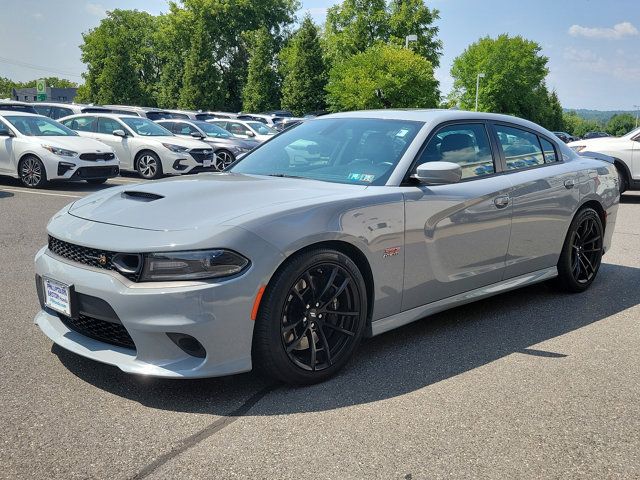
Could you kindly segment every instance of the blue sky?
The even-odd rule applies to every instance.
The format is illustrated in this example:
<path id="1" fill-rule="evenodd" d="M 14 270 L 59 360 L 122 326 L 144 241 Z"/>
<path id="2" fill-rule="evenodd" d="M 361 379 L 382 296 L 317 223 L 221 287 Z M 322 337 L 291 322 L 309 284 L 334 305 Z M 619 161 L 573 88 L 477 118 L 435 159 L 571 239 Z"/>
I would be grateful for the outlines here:
<path id="1" fill-rule="evenodd" d="M 557 91 L 563 106 L 573 108 L 616 109 L 633 109 L 640 101 L 640 0 L 509 0 L 427 0 L 427 5 L 439 9 L 441 18 L 437 23 L 444 46 L 441 66 L 436 73 L 444 94 L 449 92 L 452 82 L 448 73 L 453 59 L 478 38 L 506 33 L 523 36 L 539 43 L 549 60 L 550 73 L 547 79 L 548 86 Z M 81 33 L 98 24 L 105 11 L 114 8 L 135 8 L 155 13 L 168 10 L 166 0 L 9 0 L 0 0 L 0 75 L 20 80 L 32 79 L 41 75 L 56 75 L 79 81 L 83 68 L 78 47 L 82 40 Z M 319 23 L 323 21 L 327 7 L 337 2 L 322 0 L 303 0 L 300 15 L 308 10 Z M 44 66 L 45 70 L 33 69 Z"/>

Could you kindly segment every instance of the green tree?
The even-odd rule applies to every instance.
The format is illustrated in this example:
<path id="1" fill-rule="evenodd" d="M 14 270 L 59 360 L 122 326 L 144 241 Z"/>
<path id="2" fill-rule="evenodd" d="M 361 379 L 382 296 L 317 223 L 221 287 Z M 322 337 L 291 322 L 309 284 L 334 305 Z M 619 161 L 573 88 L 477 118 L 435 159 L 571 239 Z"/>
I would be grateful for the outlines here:
<path id="1" fill-rule="evenodd" d="M 282 79 L 282 107 L 290 110 L 299 115 L 312 111 L 325 109 L 324 92 L 327 81 L 327 72 L 324 62 L 317 28 L 310 16 L 306 16 L 299 29 L 293 36 L 287 46 L 281 51 L 279 56 L 281 64 Z"/>
<path id="2" fill-rule="evenodd" d="M 45 82 L 47 87 L 64 88 L 72 88 L 79 87 L 77 83 L 69 80 L 57 77 L 44 77 Z M 34 79 L 27 82 L 20 83 L 18 88 L 35 88 L 38 79 Z"/>
<path id="3" fill-rule="evenodd" d="M 210 38 L 210 34 L 206 29 L 204 21 L 198 20 L 195 27 L 189 52 L 184 67 L 182 86 L 180 93 L 179 107 L 194 110 L 201 109 L 205 110 L 216 108 L 220 103 L 218 96 L 219 94 L 220 73 L 214 63 L 212 43 Z"/>
<path id="4" fill-rule="evenodd" d="M 250 47 L 249 52 L 248 70 L 247 79 L 242 92 L 243 110 L 253 112 L 258 112 L 273 109 L 279 107 L 279 92 L 278 77 L 274 66 L 275 46 L 273 36 L 266 28 L 263 27 L 247 35 Z"/>
<path id="5" fill-rule="evenodd" d="M 437 38 L 438 28 L 432 24 L 439 18 L 437 10 L 428 8 L 422 0 L 392 0 L 389 4 L 384 0 L 344 0 L 343 2 L 328 9 L 323 40 L 326 58 L 331 66 L 380 42 L 404 46 L 406 35 L 417 34 L 418 41 L 411 44 L 411 48 L 438 67 L 442 44 Z"/>
<path id="6" fill-rule="evenodd" d="M 437 106 L 439 101 L 438 83 L 433 74 L 433 67 L 429 61 L 412 51 L 398 46 L 378 44 L 361 53 L 355 55 L 330 70 L 330 78 L 327 87 L 327 101 L 332 111 L 380 108 L 425 108 Z"/>
<path id="7" fill-rule="evenodd" d="M 602 129 L 601 125 L 594 120 L 588 120 L 581 117 L 574 111 L 564 113 L 563 118 L 564 130 L 568 133 L 580 137 L 584 136 L 588 132 Z"/>
<path id="8" fill-rule="evenodd" d="M 155 104 L 154 94 L 158 77 L 156 51 L 153 41 L 157 17 L 135 10 L 121 10 L 117 9 L 107 13 L 107 17 L 101 21 L 100 25 L 83 35 L 84 42 L 81 46 L 82 60 L 87 66 L 84 88 L 80 92 L 80 100 L 98 103 L 122 103 L 151 106 Z"/>
<path id="9" fill-rule="evenodd" d="M 630 114 L 625 113 L 623 114 L 616 114 L 611 117 L 606 126 L 606 132 L 612 135 L 617 136 L 622 136 L 630 131 L 635 128 L 636 122 L 635 117 Z"/>
<path id="10" fill-rule="evenodd" d="M 463 109 L 473 109 L 475 102 L 477 74 L 484 73 L 485 77 L 481 79 L 479 94 L 479 110 L 514 115 L 538 122 L 544 115 L 549 98 L 544 82 L 547 74 L 547 57 L 540 54 L 541 47 L 535 42 L 524 39 L 520 36 L 513 37 L 503 34 L 494 39 L 486 37 L 470 45 L 461 55 L 454 59 L 450 74 L 454 79 L 454 86 L 451 97 Z"/>

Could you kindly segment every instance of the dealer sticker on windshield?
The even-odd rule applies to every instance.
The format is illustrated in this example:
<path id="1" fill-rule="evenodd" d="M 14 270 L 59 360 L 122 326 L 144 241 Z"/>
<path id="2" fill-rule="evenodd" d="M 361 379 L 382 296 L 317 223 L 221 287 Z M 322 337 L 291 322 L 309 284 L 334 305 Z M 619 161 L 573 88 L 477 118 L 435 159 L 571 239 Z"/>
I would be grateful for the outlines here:
<path id="1" fill-rule="evenodd" d="M 45 305 L 54 310 L 67 316 L 71 316 L 70 289 L 68 285 L 52 280 L 48 278 L 44 278 L 43 281 L 44 285 Z"/>
<path id="2" fill-rule="evenodd" d="M 367 183 L 371 183 L 375 178 L 375 175 L 369 174 L 350 173 L 348 176 L 348 180 L 351 181 L 359 181 Z"/>

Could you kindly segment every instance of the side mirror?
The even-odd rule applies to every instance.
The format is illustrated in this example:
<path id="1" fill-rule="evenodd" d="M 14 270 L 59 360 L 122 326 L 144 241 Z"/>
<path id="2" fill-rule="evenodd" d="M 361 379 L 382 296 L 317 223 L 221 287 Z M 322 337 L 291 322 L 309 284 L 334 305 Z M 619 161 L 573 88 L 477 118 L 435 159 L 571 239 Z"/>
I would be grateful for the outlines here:
<path id="1" fill-rule="evenodd" d="M 15 133 L 7 129 L 0 129 L 0 137 L 15 137 Z"/>
<path id="2" fill-rule="evenodd" d="M 255 133 L 252 131 L 248 130 L 246 134 L 247 134 L 248 137 L 255 137 Z"/>
<path id="3" fill-rule="evenodd" d="M 462 174 L 461 168 L 458 164 L 450 162 L 435 161 L 421 164 L 417 166 L 416 174 L 411 176 L 421 183 L 437 185 L 457 183 L 461 180 Z"/>
<path id="4" fill-rule="evenodd" d="M 121 129 L 117 129 L 112 132 L 112 134 L 115 136 L 123 137 L 123 138 L 127 136 L 125 131 Z"/>
<path id="5" fill-rule="evenodd" d="M 191 135 L 193 138 L 200 139 L 205 138 L 205 137 L 202 133 L 198 132 L 192 132 Z"/>

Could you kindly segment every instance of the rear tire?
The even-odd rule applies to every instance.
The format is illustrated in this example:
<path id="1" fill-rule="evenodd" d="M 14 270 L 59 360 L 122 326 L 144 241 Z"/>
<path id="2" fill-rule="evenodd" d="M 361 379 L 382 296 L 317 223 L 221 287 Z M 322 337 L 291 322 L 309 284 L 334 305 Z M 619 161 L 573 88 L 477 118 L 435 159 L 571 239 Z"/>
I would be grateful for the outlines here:
<path id="1" fill-rule="evenodd" d="M 45 168 L 41 160 L 35 156 L 30 155 L 20 160 L 18 167 L 18 174 L 23 185 L 29 188 L 43 188 L 48 182 Z"/>
<path id="2" fill-rule="evenodd" d="M 163 174 L 162 164 L 158 155 L 150 151 L 145 151 L 140 154 L 136 162 L 136 170 L 141 177 L 148 180 L 161 178 Z"/>
<path id="3" fill-rule="evenodd" d="M 562 290 L 572 293 L 578 293 L 587 290 L 596 278 L 601 262 L 603 251 L 603 241 L 604 231 L 599 214 L 592 208 L 587 207 L 579 211 L 575 216 L 571 224 L 557 265 L 558 271 L 557 285 Z"/>
<path id="4" fill-rule="evenodd" d="M 366 287 L 361 273 L 353 261 L 342 253 L 328 249 L 316 249 L 295 256 L 274 276 L 264 293 L 254 329 L 252 356 L 254 366 L 272 378 L 291 384 L 311 384 L 321 382 L 333 376 L 349 361 L 362 339 L 367 317 Z"/>

